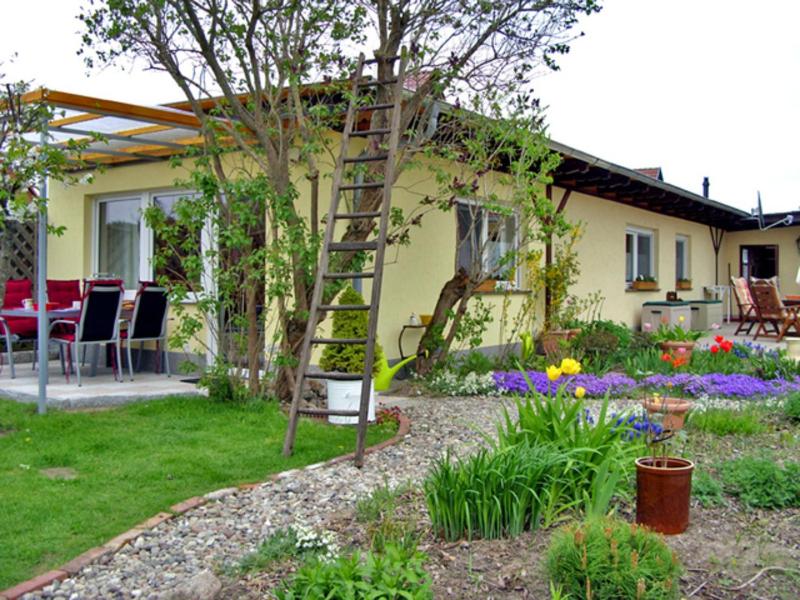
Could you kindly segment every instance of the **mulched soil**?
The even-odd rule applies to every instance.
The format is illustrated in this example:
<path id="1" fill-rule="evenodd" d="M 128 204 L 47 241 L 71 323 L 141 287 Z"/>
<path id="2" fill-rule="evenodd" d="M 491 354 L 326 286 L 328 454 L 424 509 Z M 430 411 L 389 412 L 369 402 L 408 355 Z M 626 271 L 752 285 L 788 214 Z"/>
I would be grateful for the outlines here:
<path id="1" fill-rule="evenodd" d="M 716 600 L 764 599 L 797 600 L 800 596 L 800 575 L 779 569 L 800 569 L 800 509 L 768 510 L 749 509 L 727 496 L 725 506 L 705 508 L 693 500 L 690 527 L 684 534 L 664 537 L 687 569 L 681 581 L 682 597 Z M 548 580 L 542 565 L 547 546 L 554 529 L 540 530 L 514 539 L 444 542 L 432 536 L 422 493 L 418 487 L 403 494 L 400 504 L 392 517 L 416 529 L 420 537 L 420 548 L 430 556 L 426 568 L 434 580 L 434 598 L 549 599 Z M 800 430 L 775 419 L 768 433 L 755 436 L 720 436 L 691 432 L 685 453 L 701 468 L 711 470 L 718 461 L 766 451 L 777 460 L 800 459 Z M 263 598 L 297 567 L 290 560 L 266 571 L 228 580 L 223 597 Z M 331 515 L 324 527 L 336 531 L 343 547 L 369 549 L 369 526 L 356 521 L 353 510 Z M 617 502 L 617 514 L 632 522 L 635 517 L 635 507 L 625 502 Z"/>

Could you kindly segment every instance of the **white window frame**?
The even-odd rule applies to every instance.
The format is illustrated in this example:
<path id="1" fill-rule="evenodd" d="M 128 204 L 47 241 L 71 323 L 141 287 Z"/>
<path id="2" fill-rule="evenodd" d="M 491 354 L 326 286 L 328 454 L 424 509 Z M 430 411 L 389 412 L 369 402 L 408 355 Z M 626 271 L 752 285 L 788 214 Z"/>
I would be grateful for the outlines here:
<path id="1" fill-rule="evenodd" d="M 638 263 L 638 253 L 636 250 L 638 247 L 638 237 L 649 237 L 651 250 L 649 260 L 648 271 L 653 277 L 657 279 L 655 267 L 656 263 L 655 257 L 657 252 L 656 245 L 656 234 L 655 230 L 648 229 L 632 226 L 627 226 L 625 232 L 626 244 L 628 235 L 634 236 L 632 250 L 632 278 L 627 280 L 627 262 L 626 265 L 626 285 L 630 286 L 635 279 L 641 274 Z"/>
<path id="2" fill-rule="evenodd" d="M 505 218 L 513 218 L 514 222 L 514 235 L 513 246 L 516 252 L 519 248 L 519 211 L 515 208 L 511 214 L 504 214 L 493 211 L 485 206 L 485 203 L 478 199 L 464 198 L 457 198 L 455 203 L 473 207 L 482 211 L 481 236 L 479 244 L 479 250 L 482 254 L 481 259 L 481 265 L 484 272 L 488 273 L 489 269 L 489 258 L 486 253 L 488 238 L 488 219 L 490 214 L 495 214 Z M 520 290 L 520 277 L 521 273 L 520 264 L 514 265 L 514 277 L 509 282 L 514 290 Z M 460 243 L 459 236 L 457 210 L 455 211 L 456 221 L 456 245 L 455 268 L 458 269 L 458 247 Z"/>
<path id="3" fill-rule="evenodd" d="M 119 193 L 97 196 L 93 204 L 91 254 L 91 269 L 93 273 L 99 272 L 100 205 L 107 202 L 138 199 L 140 208 L 140 233 L 139 256 L 139 268 L 138 279 L 146 281 L 153 280 L 155 276 L 153 264 L 154 250 L 154 234 L 152 229 L 146 225 L 144 218 L 144 211 L 153 205 L 153 200 L 156 196 L 182 194 L 189 196 L 197 193 L 191 190 L 170 188 L 165 188 L 152 191 Z M 202 230 L 200 245 L 203 256 L 207 256 L 206 251 L 213 247 L 214 241 L 209 222 Z M 125 289 L 125 299 L 134 299 L 137 290 Z M 196 293 L 190 293 L 185 303 L 196 303 L 198 299 Z M 206 282 L 210 278 L 206 276 L 200 280 L 204 290 Z"/>
<path id="4" fill-rule="evenodd" d="M 676 252 L 677 255 L 677 247 L 680 243 L 684 245 L 683 254 L 683 262 L 682 267 L 683 275 L 683 279 L 691 279 L 691 272 L 690 267 L 691 263 L 690 258 L 691 247 L 690 242 L 690 237 L 683 234 L 677 234 L 675 238 Z M 678 277 L 679 270 L 676 255 L 675 274 L 675 279 L 678 280 L 679 276 Z"/>

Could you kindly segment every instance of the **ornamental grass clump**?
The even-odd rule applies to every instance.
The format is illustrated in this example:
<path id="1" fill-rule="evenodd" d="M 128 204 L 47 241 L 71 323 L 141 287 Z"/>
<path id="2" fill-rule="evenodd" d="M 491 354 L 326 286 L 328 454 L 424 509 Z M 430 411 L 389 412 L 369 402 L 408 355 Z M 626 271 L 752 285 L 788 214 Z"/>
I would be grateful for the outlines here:
<path id="1" fill-rule="evenodd" d="M 502 421 L 498 426 L 496 447 L 502 449 L 523 445 L 529 447 L 550 446 L 569 458 L 569 466 L 556 479 L 551 496 L 553 502 L 546 514 L 548 521 L 552 520 L 565 510 L 583 505 L 585 510 L 603 512 L 614 493 L 624 493 L 626 481 L 632 478 L 634 471 L 634 460 L 645 453 L 644 435 L 654 424 L 635 415 L 621 414 L 608 415 L 609 399 L 607 394 L 600 405 L 597 417 L 593 416 L 583 400 L 586 390 L 579 386 L 572 390 L 566 385 L 561 385 L 553 392 L 539 393 L 529 380 L 529 392 L 524 399 L 516 399 L 518 417 L 512 418 L 506 409 Z M 574 361 L 549 368 L 548 375 L 552 382 L 557 383 L 565 371 L 578 373 L 580 364 Z M 600 498 L 605 498 L 604 502 L 597 503 Z"/>
<path id="2" fill-rule="evenodd" d="M 518 445 L 499 450 L 481 450 L 467 458 L 453 461 L 447 456 L 436 463 L 424 484 L 424 490 L 430 517 L 435 533 L 449 541 L 478 538 L 492 539 L 515 536 L 539 526 L 543 512 L 552 501 L 553 488 L 558 472 L 564 472 L 569 456 L 549 446 L 536 446 Z"/>
<path id="3" fill-rule="evenodd" d="M 625 599 L 636 600 L 673 600 L 680 597 L 679 585 L 682 568 L 676 557 L 660 536 L 641 526 L 610 518 L 603 518 L 567 526 L 554 534 L 549 547 L 546 562 L 548 574 L 555 587 L 561 589 L 563 597 L 599 600 Z"/>

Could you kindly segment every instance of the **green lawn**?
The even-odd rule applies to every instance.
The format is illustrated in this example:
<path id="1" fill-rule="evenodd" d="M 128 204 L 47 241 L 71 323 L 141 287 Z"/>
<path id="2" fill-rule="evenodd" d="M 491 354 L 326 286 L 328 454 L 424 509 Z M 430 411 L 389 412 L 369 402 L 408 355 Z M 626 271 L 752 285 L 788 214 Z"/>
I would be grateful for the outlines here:
<path id="1" fill-rule="evenodd" d="M 0 590 L 52 568 L 101 543 L 179 501 L 238 483 L 265 480 L 269 474 L 331 458 L 355 449 L 355 429 L 350 427 L 336 427 L 314 422 L 300 422 L 295 454 L 287 459 L 280 454 L 287 419 L 274 403 L 256 403 L 244 406 L 214 404 L 200 397 L 159 400 L 99 412 L 72 412 L 52 411 L 44 416 L 35 415 L 35 407 L 0 399 L 0 446 Z M 51 480 L 40 473 L 41 468 L 68 467 L 78 472 L 74 480 Z M 372 444 L 392 436 L 392 428 L 371 426 L 367 443 Z"/>

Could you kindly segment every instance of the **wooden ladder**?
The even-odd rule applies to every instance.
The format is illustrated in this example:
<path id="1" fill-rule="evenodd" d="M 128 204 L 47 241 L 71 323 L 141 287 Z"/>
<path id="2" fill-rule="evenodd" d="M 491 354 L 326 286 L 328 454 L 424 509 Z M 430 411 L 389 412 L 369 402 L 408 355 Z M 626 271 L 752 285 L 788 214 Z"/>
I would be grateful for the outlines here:
<path id="1" fill-rule="evenodd" d="M 358 61 L 341 141 L 341 147 L 334 171 L 331 202 L 318 267 L 294 388 L 283 452 L 287 456 L 292 453 L 300 415 L 358 417 L 355 463 L 359 468 L 363 463 L 374 358 L 384 259 L 391 204 L 391 195 L 395 172 L 396 153 L 400 138 L 402 94 L 407 58 L 398 56 L 379 59 L 391 63 L 400 60 L 397 77 L 383 81 L 365 78 L 363 73 L 365 65 L 378 64 L 378 59 L 367 60 L 362 53 Z M 300 407 L 306 379 L 327 379 L 349 381 L 363 380 L 358 410 L 337 410 Z M 365 361 L 363 375 L 338 372 L 311 372 L 309 368 L 312 346 L 324 344 L 365 344 Z M 341 339 L 315 337 L 320 313 L 337 310 L 369 310 L 367 338 Z M 363 305 L 322 305 L 325 283 L 334 280 L 369 278 L 373 280 L 370 303 Z M 374 270 L 370 272 L 329 272 L 330 252 L 374 252 Z M 337 221 L 369 220 L 379 218 L 378 236 L 373 240 L 333 242 Z M 353 202 L 353 212 L 338 212 L 342 192 L 354 192 L 382 188 L 382 199 L 379 211 L 359 211 Z M 385 162 L 383 181 L 343 182 L 346 168 L 358 163 L 379 162 Z M 377 155 L 348 157 L 351 137 L 376 138 L 386 145 Z M 391 111 L 391 115 L 386 117 L 389 126 L 358 131 L 353 129 L 356 124 L 356 113 L 365 111 Z M 379 98 L 377 90 L 393 85 L 392 102 L 363 104 L 361 93 L 365 90 L 375 90 L 374 98 Z"/>

